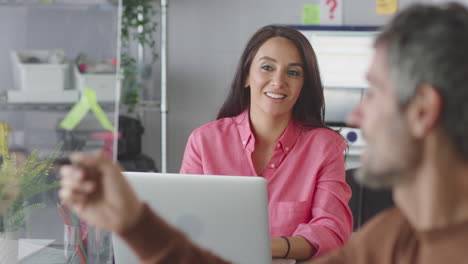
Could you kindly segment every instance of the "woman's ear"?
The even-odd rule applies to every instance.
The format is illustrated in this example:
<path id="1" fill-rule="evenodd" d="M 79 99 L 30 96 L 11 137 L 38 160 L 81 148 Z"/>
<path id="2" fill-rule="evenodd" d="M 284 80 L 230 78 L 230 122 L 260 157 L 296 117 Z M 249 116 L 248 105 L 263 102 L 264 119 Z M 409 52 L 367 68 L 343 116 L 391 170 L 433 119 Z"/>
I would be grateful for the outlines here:
<path id="1" fill-rule="evenodd" d="M 249 88 L 250 86 L 249 76 L 247 76 L 244 84 L 244 88 Z"/>

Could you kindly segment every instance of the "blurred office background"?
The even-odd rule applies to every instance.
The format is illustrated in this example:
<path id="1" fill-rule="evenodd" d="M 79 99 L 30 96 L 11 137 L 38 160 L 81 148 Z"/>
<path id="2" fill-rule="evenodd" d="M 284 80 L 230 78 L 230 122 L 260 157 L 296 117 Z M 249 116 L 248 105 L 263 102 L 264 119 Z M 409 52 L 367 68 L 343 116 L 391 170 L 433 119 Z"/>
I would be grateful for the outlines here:
<path id="1" fill-rule="evenodd" d="M 168 172 L 178 172 L 181 162 L 187 138 L 192 130 L 205 123 L 215 119 L 217 112 L 226 96 L 240 55 L 249 37 L 259 28 L 268 24 L 301 24 L 302 7 L 306 4 L 319 4 L 321 0 L 295 0 L 291 1 L 275 0 L 238 0 L 234 1 L 214 0 L 177 0 L 169 1 L 168 14 L 168 74 L 167 78 L 168 116 L 168 135 L 167 146 Z M 376 10 L 376 0 L 345 0 L 343 4 L 343 25 L 348 26 L 354 25 L 363 26 L 381 26 L 390 19 L 392 15 L 377 15 Z M 149 132 L 144 135 L 144 151 L 160 161 L 159 141 L 154 139 L 157 133 Z M 157 131 L 159 121 L 156 115 L 147 115 L 144 120 L 147 131 Z M 417 2 L 429 3 L 442 1 L 426 0 L 421 1 L 411 0 L 399 0 L 399 8 Z M 154 94 L 159 94 L 158 85 L 159 81 L 155 79 Z M 158 78 L 157 73 L 154 78 Z"/>

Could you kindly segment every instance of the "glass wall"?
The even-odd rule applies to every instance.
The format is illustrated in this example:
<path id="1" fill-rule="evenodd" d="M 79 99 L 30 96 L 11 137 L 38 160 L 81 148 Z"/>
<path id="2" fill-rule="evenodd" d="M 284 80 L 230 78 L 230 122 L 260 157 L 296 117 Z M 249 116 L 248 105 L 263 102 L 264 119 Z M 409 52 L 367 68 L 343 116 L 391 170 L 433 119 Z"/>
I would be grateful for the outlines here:
<path id="1" fill-rule="evenodd" d="M 112 263 L 112 255 L 110 235 L 90 227 L 80 220 L 65 206 L 60 204 L 58 197 L 59 179 L 57 173 L 59 163 L 72 152 L 102 150 L 113 158 L 115 137 L 114 126 L 118 110 L 116 96 L 117 76 L 116 72 L 118 48 L 118 21 L 119 7 L 115 0 L 0 0 L 0 96 L 0 149 L 1 157 L 0 182 L 0 263 L 49 263 Z"/>

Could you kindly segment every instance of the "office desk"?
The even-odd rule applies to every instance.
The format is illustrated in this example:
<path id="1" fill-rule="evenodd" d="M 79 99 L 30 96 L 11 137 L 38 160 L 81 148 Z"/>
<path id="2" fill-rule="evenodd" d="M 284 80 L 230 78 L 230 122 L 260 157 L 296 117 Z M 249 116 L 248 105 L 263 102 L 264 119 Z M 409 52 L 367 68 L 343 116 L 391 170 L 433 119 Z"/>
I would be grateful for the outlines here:
<path id="1" fill-rule="evenodd" d="M 67 263 L 67 259 L 65 257 L 63 249 L 63 245 L 49 245 L 42 249 L 37 252 L 36 252 L 29 256 L 27 256 L 23 259 L 20 259 L 20 264 L 60 264 Z"/>
<path id="2" fill-rule="evenodd" d="M 298 263 L 294 260 L 290 259 L 273 259 L 272 264 L 295 264 Z"/>
<path id="3" fill-rule="evenodd" d="M 52 244 L 43 248 L 38 251 L 31 254 L 31 255 L 24 257 L 25 256 L 19 257 L 19 264 L 65 264 L 72 263 L 81 264 L 79 257 L 76 252 L 72 252 L 68 258 L 66 257 L 63 245 L 56 245 Z M 91 255 L 87 255 L 88 263 L 103 264 L 112 264 L 112 256 L 96 256 L 96 253 Z"/>
<path id="4" fill-rule="evenodd" d="M 303 264 L 307 262 L 308 261 L 298 261 L 291 259 L 273 259 L 272 264 Z"/>

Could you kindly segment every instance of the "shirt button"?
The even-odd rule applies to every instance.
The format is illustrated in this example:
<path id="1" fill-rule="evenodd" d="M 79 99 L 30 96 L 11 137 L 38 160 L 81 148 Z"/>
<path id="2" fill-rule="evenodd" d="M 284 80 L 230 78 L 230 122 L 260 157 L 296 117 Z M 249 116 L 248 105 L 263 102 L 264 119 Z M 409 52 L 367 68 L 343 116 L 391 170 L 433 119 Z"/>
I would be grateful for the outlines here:
<path id="1" fill-rule="evenodd" d="M 276 147 L 279 148 L 282 146 L 278 143 Z"/>
<path id="2" fill-rule="evenodd" d="M 275 168 L 275 164 L 271 164 L 270 166 L 271 168 Z"/>
<path id="3" fill-rule="evenodd" d="M 285 147 L 285 150 L 288 151 L 289 151 L 289 147 Z"/>
<path id="4" fill-rule="evenodd" d="M 246 141 L 242 141 L 243 145 L 247 144 L 246 143 Z"/>

